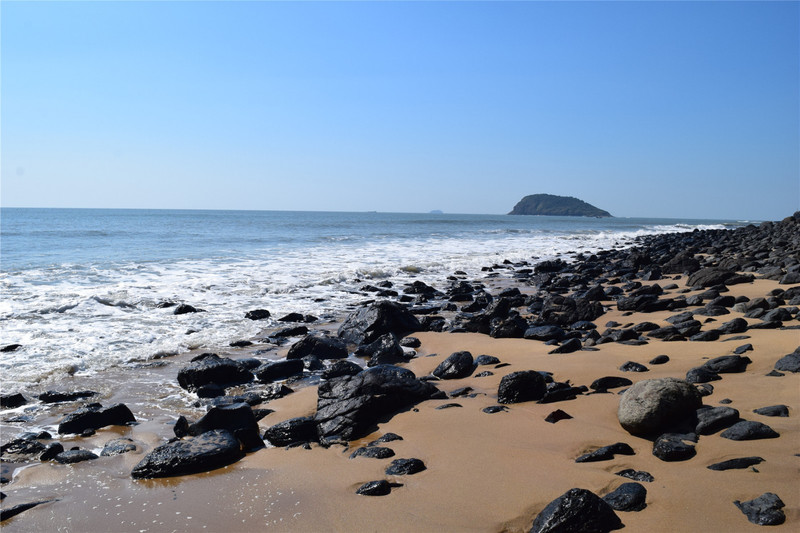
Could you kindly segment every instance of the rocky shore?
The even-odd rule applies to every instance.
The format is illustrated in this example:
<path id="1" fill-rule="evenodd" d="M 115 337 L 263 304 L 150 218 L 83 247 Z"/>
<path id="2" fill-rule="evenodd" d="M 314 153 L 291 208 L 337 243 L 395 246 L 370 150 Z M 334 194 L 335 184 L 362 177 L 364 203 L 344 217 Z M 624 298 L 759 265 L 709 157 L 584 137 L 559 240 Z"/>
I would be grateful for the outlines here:
<path id="1" fill-rule="evenodd" d="M 153 362 L 114 378 L 115 388 L 94 387 L 103 377 L 66 383 L 61 391 L 2 391 L 2 407 L 15 413 L 3 420 L 2 469 L 2 527 L 10 531 L 246 531 L 268 526 L 281 531 L 362 531 L 387 528 L 414 531 L 550 531 L 674 530 L 743 531 L 765 525 L 794 530 L 800 518 L 800 423 L 800 212 L 781 221 L 739 228 L 641 237 L 630 247 L 591 254 L 578 252 L 559 260 L 488 265 L 481 280 L 457 272 L 434 287 L 418 281 L 401 287 L 389 281 L 363 286 L 364 302 L 336 324 L 297 314 L 280 318 L 284 326 L 253 340 L 234 342 L 226 353 L 194 353 Z M 242 320 L 264 320 L 270 311 L 257 308 Z"/>

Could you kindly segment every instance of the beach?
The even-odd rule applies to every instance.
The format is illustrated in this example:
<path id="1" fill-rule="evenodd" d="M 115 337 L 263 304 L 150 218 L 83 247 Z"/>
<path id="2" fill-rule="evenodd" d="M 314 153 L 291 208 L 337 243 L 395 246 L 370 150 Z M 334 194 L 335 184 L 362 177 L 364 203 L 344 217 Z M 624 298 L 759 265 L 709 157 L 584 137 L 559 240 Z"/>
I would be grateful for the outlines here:
<path id="1" fill-rule="evenodd" d="M 769 226 L 652 236 L 628 249 L 551 261 L 489 265 L 480 280 L 460 275 L 431 284 L 439 293 L 404 292 L 413 298 L 402 303 L 403 284 L 392 287 L 399 295 L 388 299 L 423 311 L 415 317 L 439 316 L 443 321 L 423 320 L 429 331 L 406 331 L 397 336 L 420 340 L 408 361 L 394 363 L 419 377 L 430 376 L 451 354 L 467 351 L 474 359 L 486 354 L 500 361 L 472 367 L 465 377 L 424 380 L 443 393 L 383 413 L 346 443 L 309 438 L 305 446 L 275 446 L 249 451 L 236 463 L 204 473 L 152 479 L 131 479 L 131 470 L 155 447 L 171 439 L 178 415 L 195 421 L 206 407 L 185 405 L 175 378 L 203 349 L 146 361 L 137 369 L 115 368 L 90 376 L 74 376 L 59 383 L 61 390 L 95 390 L 102 405 L 127 404 L 137 415 L 137 425 L 107 425 L 86 436 L 67 434 L 38 440 L 99 451 L 111 438 L 132 438 L 136 450 L 68 465 L 28 458 L 15 464 L 4 459 L 3 511 L 27 502 L 45 502 L 2 522 L 4 531 L 249 531 L 260 529 L 279 531 L 529 531 L 539 512 L 571 488 L 584 488 L 602 497 L 631 480 L 616 474 L 626 469 L 648 472 L 654 480 L 639 483 L 646 489 L 646 507 L 637 511 L 615 511 L 627 531 L 749 531 L 759 529 L 733 504 L 774 492 L 784 502 L 785 521 L 772 527 L 780 531 L 795 530 L 800 519 L 800 422 L 800 372 L 775 372 L 776 362 L 799 347 L 797 282 L 788 274 L 797 271 L 797 239 L 788 238 L 800 224 L 800 215 Z M 636 382 L 664 378 L 686 379 L 687 373 L 713 359 L 736 354 L 750 358 L 745 368 L 691 384 L 703 391 L 703 406 L 736 408 L 740 419 L 766 423 L 779 437 L 737 441 L 722 437 L 723 428 L 698 436 L 692 457 L 667 462 L 653 455 L 653 438 L 631 434 L 620 425 L 617 412 L 626 385 L 598 391 L 590 387 L 599 377 L 616 376 Z M 308 370 L 302 378 L 285 381 L 296 392 L 251 406 L 272 411 L 258 420 L 259 433 L 290 418 L 314 417 L 325 378 Z M 583 388 L 555 401 L 497 402 L 501 379 L 514 371 L 548 372 L 553 381 Z M 666 340 L 649 335 L 672 324 L 671 317 L 689 311 L 707 333 L 740 318 L 747 326 L 706 339 L 695 338 L 697 331 Z M 582 298 L 598 311 L 593 319 L 568 320 L 574 311 L 558 298 L 576 298 L 598 284 L 606 290 L 602 296 Z M 352 457 L 354 451 L 391 432 L 403 438 L 379 445 L 395 452 L 391 458 Z M 628 443 L 634 453 L 594 462 L 575 462 L 582 455 L 618 442 Z M 70 401 L 37 413 L 36 425 L 52 427 L 81 404 Z M 384 470 L 397 458 L 420 458 L 426 469 L 411 475 L 387 475 Z M 526 337 L 529 329 L 549 321 L 567 333 L 553 343 Z M 259 334 L 250 345 L 216 352 L 222 357 L 244 361 L 265 347 Z M 362 483 L 384 479 L 392 483 L 391 492 L 380 497 L 356 494 Z M 344 316 L 308 326 L 316 335 L 341 336 Z M 716 471 L 707 466 L 731 459 L 757 456 L 763 461 L 746 468 Z M 763 311 L 785 309 L 782 320 L 766 320 L 747 305 L 763 297 Z M 668 262 L 687 251 L 697 264 L 669 274 Z M 462 308 L 482 293 L 494 295 L 489 305 L 466 313 Z M 753 410 L 776 405 L 787 406 L 788 416 L 765 416 Z M 470 300 L 459 300 L 452 288 L 463 281 L 473 286 Z M 720 283 L 697 281 L 702 270 L 725 271 Z M 296 340 L 270 351 L 271 360 L 284 360 Z M 579 349 L 565 353 L 550 353 L 571 339 L 580 339 Z M 724 241 L 736 230 L 743 235 L 739 249 Z M 367 291 L 353 312 L 379 299 Z M 628 361 L 643 364 L 647 371 L 620 371 Z M 571 417 L 550 422 L 545 419 L 559 409 Z M 227 388 L 227 395 L 245 393 L 249 385 Z M 509 309 L 496 311 L 505 298 Z M 665 354 L 667 362 L 651 362 Z"/>

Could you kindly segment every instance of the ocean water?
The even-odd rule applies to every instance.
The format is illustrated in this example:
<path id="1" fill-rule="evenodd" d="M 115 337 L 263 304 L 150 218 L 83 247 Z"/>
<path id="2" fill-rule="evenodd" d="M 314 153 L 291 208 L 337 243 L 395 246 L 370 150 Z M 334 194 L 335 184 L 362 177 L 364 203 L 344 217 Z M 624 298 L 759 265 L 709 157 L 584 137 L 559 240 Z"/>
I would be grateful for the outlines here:
<path id="1" fill-rule="evenodd" d="M 290 312 L 310 313 L 327 320 L 340 319 L 352 305 L 366 298 L 357 288 L 388 279 L 399 285 L 419 279 L 444 290 L 447 276 L 460 269 L 476 280 L 482 277 L 481 268 L 506 260 L 535 262 L 566 254 L 627 246 L 638 235 L 743 225 L 735 221 L 612 218 L 602 219 L 492 215 L 243 211 L 40 209 L 3 208 L 0 215 L 0 345 L 21 344 L 23 348 L 0 355 L 4 392 L 57 380 L 67 371 L 78 375 L 194 349 L 220 349 L 235 340 L 252 338 L 278 322 L 274 320 Z M 190 304 L 206 312 L 174 316 L 173 309 L 157 307 L 166 301 Z M 243 318 L 247 311 L 258 308 L 271 310 L 272 319 L 254 322 Z"/>

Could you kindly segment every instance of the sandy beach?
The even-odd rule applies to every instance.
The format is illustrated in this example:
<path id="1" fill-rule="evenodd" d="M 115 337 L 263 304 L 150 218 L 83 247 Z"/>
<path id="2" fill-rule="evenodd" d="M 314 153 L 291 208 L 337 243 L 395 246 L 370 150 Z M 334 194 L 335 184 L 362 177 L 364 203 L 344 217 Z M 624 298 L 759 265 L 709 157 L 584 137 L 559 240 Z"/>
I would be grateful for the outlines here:
<path id="1" fill-rule="evenodd" d="M 178 531 L 433 531 L 526 532 L 545 505 L 572 488 L 585 488 L 602 497 L 630 480 L 615 474 L 625 468 L 649 472 L 655 480 L 641 483 L 647 490 L 645 509 L 635 512 L 616 511 L 627 531 L 754 531 L 758 529 L 734 504 L 772 491 L 784 501 L 785 522 L 773 527 L 779 531 L 795 531 L 800 520 L 800 373 L 769 376 L 777 360 L 798 348 L 800 337 L 796 317 L 782 327 L 721 335 L 719 340 L 666 342 L 652 337 L 639 346 L 610 341 L 570 353 L 550 354 L 554 347 L 542 341 L 465 332 L 414 332 L 421 343 L 414 358 L 402 365 L 418 377 L 427 376 L 454 351 L 497 357 L 502 365 L 480 365 L 466 378 L 432 381 L 448 398 L 426 400 L 379 421 L 376 430 L 343 446 L 269 447 L 252 452 L 234 464 L 203 474 L 133 481 L 129 472 L 152 448 L 168 439 L 180 408 L 169 401 L 175 385 L 162 386 L 163 408 L 145 413 L 136 426 L 108 426 L 87 437 L 67 436 L 58 438 L 65 445 L 98 450 L 111 438 L 130 437 L 139 444 L 136 451 L 70 465 L 30 462 L 19 470 L 6 463 L 3 472 L 13 471 L 13 480 L 3 486 L 3 510 L 24 502 L 49 501 L 3 522 L 3 531 L 147 532 Z M 723 374 L 703 401 L 706 406 L 726 405 L 739 411 L 741 419 L 767 423 L 780 437 L 739 442 L 721 437 L 719 432 L 699 437 L 694 458 L 666 463 L 652 454 L 653 441 L 627 433 L 616 418 L 623 386 L 606 392 L 587 391 L 570 400 L 546 403 L 531 401 L 506 405 L 501 412 L 487 413 L 482 409 L 498 405 L 498 387 L 502 377 L 517 370 L 549 371 L 555 381 L 588 386 L 601 376 L 621 376 L 633 381 L 670 377 L 684 379 L 689 370 L 749 343 L 753 349 L 744 353 L 752 360 L 744 372 Z M 151 378 L 114 390 L 103 390 L 99 380 L 64 384 L 65 390 L 96 386 L 103 394 L 102 403 L 128 402 L 136 413 L 137 390 L 155 391 L 160 380 L 168 383 L 193 354 L 171 358 L 166 366 L 141 370 Z M 290 418 L 314 415 L 317 404 L 317 386 L 312 384 L 257 407 L 275 410 L 259 421 L 261 431 Z M 685 309 L 644 312 L 619 311 L 611 301 L 595 323 L 599 332 L 615 321 L 619 328 L 646 322 L 668 327 L 668 318 Z M 766 298 L 775 290 L 792 287 L 765 278 L 729 286 L 728 297 Z M 675 286 L 661 293 L 660 298 L 697 295 L 705 290 L 688 288 L 686 275 L 667 275 L 642 285 Z M 604 461 L 575 463 L 577 456 L 617 442 L 628 443 L 635 453 Z M 393 458 L 350 457 L 350 453 L 389 432 L 403 438 L 382 445 L 394 451 Z M 413 475 L 388 476 L 384 471 L 397 458 L 418 458 L 427 468 Z M 764 458 L 756 467 L 723 471 L 709 470 L 708 465 L 749 455 Z M 372 497 L 355 494 L 361 484 L 383 478 L 395 484 L 388 496 Z M 537 288 L 508 279 L 484 279 L 489 293 L 517 285 L 524 294 L 535 295 Z M 704 331 L 741 317 L 752 326 L 762 321 L 730 308 L 730 313 L 703 324 Z M 753 413 L 754 409 L 780 404 L 788 406 L 789 417 L 769 417 Z M 620 367 L 630 360 L 647 366 L 647 372 L 621 372 Z M 556 409 L 572 417 L 552 423 L 544 419 Z M 232 349 L 227 357 L 247 358 L 249 351 Z M 75 405 L 53 411 L 51 424 Z M 665 364 L 649 363 L 660 354 L 670 358 Z M 280 358 L 288 353 L 288 345 L 277 351 Z M 451 394 L 468 386 L 465 396 Z"/>

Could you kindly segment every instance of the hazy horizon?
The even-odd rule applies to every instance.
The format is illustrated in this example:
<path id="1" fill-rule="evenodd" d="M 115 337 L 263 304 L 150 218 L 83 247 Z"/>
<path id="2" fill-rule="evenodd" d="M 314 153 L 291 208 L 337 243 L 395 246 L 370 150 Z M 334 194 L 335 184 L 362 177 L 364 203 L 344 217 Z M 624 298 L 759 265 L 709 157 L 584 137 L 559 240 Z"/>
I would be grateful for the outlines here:
<path id="1" fill-rule="evenodd" d="M 0 7 L 2 89 L 0 203 L 3 207 L 181 209 L 426 213 L 507 214 L 523 196 L 540 193 L 576 197 L 618 217 L 737 220 L 778 220 L 800 210 L 800 4 L 792 2 L 34 2 L 4 1 Z"/>

